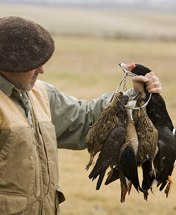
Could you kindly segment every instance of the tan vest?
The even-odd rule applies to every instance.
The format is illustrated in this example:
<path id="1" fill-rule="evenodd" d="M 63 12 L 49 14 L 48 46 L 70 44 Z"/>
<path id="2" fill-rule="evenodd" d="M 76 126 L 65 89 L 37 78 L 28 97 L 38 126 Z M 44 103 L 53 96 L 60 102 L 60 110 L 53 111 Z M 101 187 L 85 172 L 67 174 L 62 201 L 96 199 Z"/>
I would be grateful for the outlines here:
<path id="1" fill-rule="evenodd" d="M 28 92 L 33 109 L 33 116 L 35 131 L 35 135 L 27 120 L 26 116 L 21 111 L 15 102 L 9 98 L 0 90 L 0 215 L 9 215 L 13 214 L 18 215 L 59 215 L 59 203 L 64 202 L 64 197 L 58 186 L 58 163 L 57 144 L 55 132 L 55 129 L 51 121 L 50 109 L 48 97 L 46 90 L 42 82 L 37 81 L 33 90 Z"/>

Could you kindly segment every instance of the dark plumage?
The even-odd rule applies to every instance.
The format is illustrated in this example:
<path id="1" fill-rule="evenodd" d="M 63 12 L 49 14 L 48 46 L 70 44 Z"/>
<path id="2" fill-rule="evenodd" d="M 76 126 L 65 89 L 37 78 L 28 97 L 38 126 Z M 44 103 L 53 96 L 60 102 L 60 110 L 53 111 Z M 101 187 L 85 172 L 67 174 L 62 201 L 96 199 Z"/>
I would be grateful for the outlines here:
<path id="1" fill-rule="evenodd" d="M 165 193 L 167 198 L 171 190 L 172 185 L 172 181 L 171 177 L 174 167 L 176 159 L 176 139 L 174 134 L 173 133 L 174 128 L 171 120 L 167 111 L 165 102 L 161 95 L 157 94 L 153 94 L 153 95 L 147 107 L 147 111 L 150 118 L 154 124 L 159 133 L 158 142 L 158 146 L 159 150 L 154 161 L 154 165 L 156 170 L 156 176 L 157 186 L 160 186 L 160 191 L 164 189 L 165 185 L 166 186 Z M 149 180 L 153 182 L 151 178 Z"/>
<path id="2" fill-rule="evenodd" d="M 112 101 L 108 106 L 101 114 L 100 116 L 90 129 L 85 139 L 85 144 L 89 153 L 90 153 L 90 160 L 86 167 L 87 171 L 88 170 L 92 163 L 94 157 L 102 148 L 102 147 L 111 131 L 113 130 L 120 121 L 117 115 L 117 109 L 119 104 L 119 100 L 122 98 L 123 94 L 123 93 L 120 92 L 115 94 Z"/>
<path id="3" fill-rule="evenodd" d="M 129 167 L 130 162 L 127 162 L 130 161 L 131 161 L 131 158 L 128 159 L 128 161 L 126 161 L 122 159 L 126 157 L 125 153 L 122 157 L 121 163 L 118 157 L 116 163 L 117 163 L 115 167 L 111 168 L 111 170 L 108 174 L 108 176 L 105 182 L 105 185 L 107 185 L 112 182 L 116 180 L 120 179 L 121 191 L 121 196 L 120 200 L 122 203 L 125 202 L 125 198 L 127 193 L 130 194 L 132 186 L 132 182 L 129 180 L 127 179 L 132 177 L 130 173 L 132 171 L 128 171 L 129 169 L 131 170 L 134 168 Z M 132 153 L 132 158 L 134 158 L 133 152 L 135 151 L 130 146 Z M 125 152 L 129 153 L 128 147 L 126 151 L 125 149 Z M 136 164 L 135 167 L 137 166 L 136 161 L 132 162 Z M 118 156 L 120 156 L 121 150 L 118 154 Z M 133 174 L 137 174 L 135 170 L 133 173 Z M 125 169 L 125 168 L 128 168 L 127 173 Z M 125 173 L 127 177 L 126 178 L 124 174 Z M 121 168 L 122 166 L 122 170 Z M 124 173 L 123 172 L 124 170 Z M 133 178 L 134 180 L 134 177 Z"/>
<path id="4" fill-rule="evenodd" d="M 117 163 L 117 161 L 119 154 L 121 146 L 124 144 L 126 137 L 125 123 L 126 115 L 126 110 L 124 106 L 127 102 L 128 101 L 128 97 L 126 96 L 121 97 L 121 98 L 117 108 L 117 113 L 116 113 L 119 120 L 119 121 L 116 126 L 110 133 L 103 146 L 100 153 L 96 163 L 94 167 L 89 176 L 89 178 L 93 180 L 99 176 L 96 189 L 98 190 L 100 187 L 106 171 L 109 166 L 111 166 L 112 169 L 113 167 L 113 165 Z"/>
<path id="5" fill-rule="evenodd" d="M 176 159 L 176 139 L 174 134 L 173 133 L 174 128 L 170 117 L 167 110 L 165 102 L 161 95 L 157 94 L 153 94 L 148 104 L 146 109 L 148 115 L 155 127 L 158 131 L 158 152 L 154 160 L 154 166 L 156 170 L 156 177 L 152 176 L 149 173 L 148 177 L 144 172 L 143 188 L 147 190 L 151 187 L 155 179 L 157 182 L 157 186 L 160 186 L 160 191 L 164 189 L 165 185 L 166 187 L 165 192 L 167 198 L 171 190 L 172 185 L 172 181 L 171 177 Z M 132 72 L 138 75 L 144 75 L 152 70 L 142 65 L 138 64 L 124 65 L 126 64 L 120 64 L 121 66 L 127 70 Z M 151 168 L 147 162 L 144 167 L 147 168 L 151 170 Z"/>
<path id="6" fill-rule="evenodd" d="M 105 182 L 105 185 L 107 185 L 119 179 L 119 173 L 117 165 L 115 167 L 111 168 L 111 170 L 108 174 L 108 176 Z"/>
<path id="7" fill-rule="evenodd" d="M 99 176 L 96 189 L 98 190 L 100 187 L 104 176 L 106 171 L 109 166 L 113 166 L 114 163 L 117 163 L 118 156 L 121 146 L 125 143 L 126 133 L 124 126 L 124 124 L 120 123 L 117 124 L 117 125 L 112 131 L 109 135 L 103 146 L 96 163 L 92 171 L 89 176 L 89 178 L 93 180 L 98 176 Z"/>

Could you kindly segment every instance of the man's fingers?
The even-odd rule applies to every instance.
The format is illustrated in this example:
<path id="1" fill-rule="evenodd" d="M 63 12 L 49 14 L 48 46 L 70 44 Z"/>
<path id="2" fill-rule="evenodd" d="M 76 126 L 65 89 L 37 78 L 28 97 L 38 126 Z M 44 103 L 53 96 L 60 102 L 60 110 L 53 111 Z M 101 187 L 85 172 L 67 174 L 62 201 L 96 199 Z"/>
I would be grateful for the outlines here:
<path id="1" fill-rule="evenodd" d="M 146 85 L 146 90 L 151 93 L 161 93 L 162 89 L 161 84 L 158 77 L 154 75 L 154 74 L 152 71 L 153 75 L 151 77 L 150 75 L 152 74 L 148 74 L 148 76 L 149 80 L 145 83 Z"/>
<path id="2" fill-rule="evenodd" d="M 150 80 L 146 77 L 144 76 L 135 76 L 131 79 L 135 82 L 140 82 L 145 83 Z"/>
<path id="3" fill-rule="evenodd" d="M 145 78 L 146 76 L 149 80 L 152 76 L 155 76 L 156 77 L 153 71 L 152 71 L 148 73 L 146 73 Z"/>
<path id="4" fill-rule="evenodd" d="M 150 93 L 161 93 L 162 89 L 162 88 L 161 84 L 160 86 L 153 84 L 153 86 L 150 86 L 146 87 L 146 90 Z M 155 86 L 157 87 L 154 87 Z"/>
<path id="5" fill-rule="evenodd" d="M 134 90 L 138 92 L 139 91 L 143 92 L 144 90 L 144 82 L 145 84 L 145 89 L 150 93 L 161 93 L 162 89 L 161 84 L 158 77 L 155 75 L 153 71 L 149 73 L 148 73 L 144 76 L 136 76 L 132 78 L 133 82 Z"/>

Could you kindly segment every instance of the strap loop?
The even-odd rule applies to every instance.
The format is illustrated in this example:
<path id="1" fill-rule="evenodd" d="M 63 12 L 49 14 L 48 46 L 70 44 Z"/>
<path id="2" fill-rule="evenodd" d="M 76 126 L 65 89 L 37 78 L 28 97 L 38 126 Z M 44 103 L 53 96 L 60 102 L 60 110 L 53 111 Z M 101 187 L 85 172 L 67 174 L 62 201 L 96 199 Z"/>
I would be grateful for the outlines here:
<path id="1" fill-rule="evenodd" d="M 125 85 L 126 83 L 126 78 L 127 76 L 131 76 L 132 77 L 137 76 L 137 75 L 131 72 L 126 70 L 127 69 L 122 68 L 124 73 L 124 74 L 116 90 L 116 93 L 119 92 L 119 89 L 123 81 L 125 81 Z M 132 108 L 128 107 L 125 105 L 123 106 L 127 109 L 138 110 L 147 106 L 152 96 L 151 92 L 149 95 L 149 97 L 145 104 L 139 107 Z M 120 101 L 118 98 L 119 102 L 120 102 Z"/>

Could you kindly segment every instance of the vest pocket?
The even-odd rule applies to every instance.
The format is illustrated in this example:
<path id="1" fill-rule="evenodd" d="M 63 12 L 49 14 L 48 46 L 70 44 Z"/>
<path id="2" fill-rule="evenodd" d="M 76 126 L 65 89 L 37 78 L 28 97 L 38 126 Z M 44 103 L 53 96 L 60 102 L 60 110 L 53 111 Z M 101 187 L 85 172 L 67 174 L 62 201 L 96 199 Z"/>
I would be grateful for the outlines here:
<path id="1" fill-rule="evenodd" d="M 61 188 L 58 186 L 57 185 L 56 192 L 56 203 L 58 200 L 58 204 L 60 204 L 65 201 L 65 197 L 63 193 Z"/>
<path id="2" fill-rule="evenodd" d="M 65 197 L 60 187 L 58 186 L 57 185 L 56 194 L 56 204 L 55 202 L 56 206 L 56 215 L 60 215 L 60 213 L 59 204 L 60 204 L 65 201 Z"/>
<path id="3" fill-rule="evenodd" d="M 21 215 L 20 214 L 22 215 L 22 213 L 26 207 L 27 201 L 26 197 L 22 196 L 7 194 L 0 194 L 0 214 L 3 215 L 9 215 L 14 214 L 19 215 L 17 214 Z"/>

